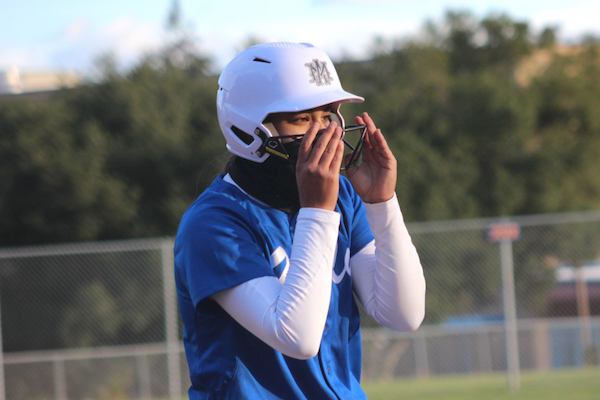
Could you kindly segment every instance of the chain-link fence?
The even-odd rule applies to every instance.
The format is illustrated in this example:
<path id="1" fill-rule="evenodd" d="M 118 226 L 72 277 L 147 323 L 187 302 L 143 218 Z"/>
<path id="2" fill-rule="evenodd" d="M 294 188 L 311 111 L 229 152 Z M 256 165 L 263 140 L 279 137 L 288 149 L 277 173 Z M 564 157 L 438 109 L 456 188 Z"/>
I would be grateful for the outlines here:
<path id="1" fill-rule="evenodd" d="M 4 356 L 4 391 L 7 399 L 54 399 L 149 398 L 180 398 L 188 385 L 184 361 L 181 356 L 180 332 L 173 273 L 173 239 L 159 239 L 8 249 L 0 251 L 0 273 L 1 315 Z"/>
<path id="2" fill-rule="evenodd" d="M 427 280 L 427 315 L 425 325 L 414 333 L 397 333 L 381 327 L 365 316 L 363 320 L 363 379 L 368 380 L 391 379 L 402 377 L 501 372 L 509 368 L 511 352 L 507 350 L 511 331 L 506 317 L 507 293 L 514 293 L 517 322 L 515 329 L 517 362 L 520 369 L 543 370 L 600 364 L 600 212 L 589 212 L 512 218 L 521 229 L 519 241 L 496 243 L 488 241 L 488 226 L 498 220 L 475 220 L 409 224 L 409 228 L 421 257 Z M 0 305 L 3 348 L 0 375 L 0 397 L 8 399 L 86 399 L 120 398 L 141 399 L 185 397 L 189 382 L 181 341 L 181 324 L 178 318 L 173 275 L 172 239 L 155 239 L 20 248 L 0 250 Z M 502 244 L 510 246 L 511 291 L 503 277 Z"/>

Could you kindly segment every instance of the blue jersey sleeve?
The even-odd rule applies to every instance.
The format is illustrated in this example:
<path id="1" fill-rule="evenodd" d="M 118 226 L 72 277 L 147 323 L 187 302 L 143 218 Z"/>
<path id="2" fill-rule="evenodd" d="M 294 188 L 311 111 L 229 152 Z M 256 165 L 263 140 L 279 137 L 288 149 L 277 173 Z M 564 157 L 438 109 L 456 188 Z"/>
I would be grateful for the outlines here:
<path id="1" fill-rule="evenodd" d="M 177 236 L 175 247 L 175 265 L 186 286 L 194 306 L 197 307 L 199 302 L 215 293 L 232 287 L 254 278 L 274 274 L 268 258 L 261 246 L 257 231 L 253 228 L 256 224 L 246 210 L 234 203 L 228 205 L 226 199 L 219 199 L 222 203 L 218 205 L 210 202 L 201 203 L 191 207 L 183 217 Z"/>

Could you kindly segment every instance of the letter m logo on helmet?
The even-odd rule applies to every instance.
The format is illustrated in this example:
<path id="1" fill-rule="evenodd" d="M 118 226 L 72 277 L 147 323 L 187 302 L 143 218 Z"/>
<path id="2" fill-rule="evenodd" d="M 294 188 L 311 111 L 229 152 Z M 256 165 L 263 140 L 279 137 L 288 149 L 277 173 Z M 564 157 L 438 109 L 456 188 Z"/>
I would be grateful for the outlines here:
<path id="1" fill-rule="evenodd" d="M 329 72 L 327 68 L 327 62 L 323 61 L 319 61 L 318 59 L 313 59 L 311 63 L 306 63 L 305 65 L 309 70 L 309 74 L 311 78 L 310 83 L 316 83 L 317 86 L 330 85 L 333 79 Z"/>

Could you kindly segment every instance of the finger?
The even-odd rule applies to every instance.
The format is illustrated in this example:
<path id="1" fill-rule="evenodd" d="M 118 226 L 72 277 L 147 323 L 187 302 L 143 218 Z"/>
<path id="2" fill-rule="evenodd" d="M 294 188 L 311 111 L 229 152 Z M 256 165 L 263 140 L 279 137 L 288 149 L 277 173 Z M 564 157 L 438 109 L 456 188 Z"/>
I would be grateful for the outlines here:
<path id="1" fill-rule="evenodd" d="M 312 150 L 311 148 L 310 160 L 318 164 L 321 162 L 322 157 L 325 152 L 334 133 L 338 127 L 336 123 L 332 122 L 323 132 L 318 139 L 314 140 L 311 144 Z"/>
<path id="2" fill-rule="evenodd" d="M 375 150 L 380 152 L 380 151 L 384 150 L 389 147 L 388 146 L 386 141 L 382 134 L 380 129 L 377 129 L 370 137 L 371 145 Z"/>
<path id="3" fill-rule="evenodd" d="M 312 150 L 312 145 L 315 138 L 319 130 L 320 126 L 319 124 L 315 122 L 303 137 L 301 143 L 298 155 L 298 162 L 301 163 L 306 162 L 310 157 Z"/>
<path id="4" fill-rule="evenodd" d="M 325 148 L 319 163 L 329 166 L 331 165 L 335 157 L 336 159 L 338 148 L 341 143 L 343 147 L 343 142 L 341 141 L 342 135 L 342 129 L 338 126 L 336 126 L 332 133 L 331 137 Z"/>
<path id="5" fill-rule="evenodd" d="M 330 165 L 330 170 L 336 172 L 340 173 L 339 172 L 341 169 L 342 162 L 344 158 L 344 143 L 340 140 L 339 139 L 338 144 L 335 153 Z"/>
<path id="6" fill-rule="evenodd" d="M 380 140 L 378 141 L 379 145 L 379 148 L 378 153 L 381 155 L 382 161 L 385 160 L 385 162 L 396 162 L 395 156 L 394 155 L 391 149 L 390 149 L 382 135 L 380 135 Z"/>
<path id="7" fill-rule="evenodd" d="M 381 165 L 392 165 L 388 163 L 395 163 L 395 158 L 392 151 L 389 146 L 385 138 L 379 129 L 372 135 L 371 139 L 372 151 L 365 155 L 367 157 L 374 160 L 377 159 L 379 163 L 384 163 Z"/>
<path id="8" fill-rule="evenodd" d="M 365 112 L 360 116 L 355 117 L 356 123 L 360 125 L 367 125 L 367 130 L 365 140 L 365 148 L 369 148 L 372 146 L 371 142 L 371 138 L 374 133 L 378 130 L 374 122 L 368 114 Z"/>
<path id="9" fill-rule="evenodd" d="M 380 153 L 387 148 L 387 144 L 381 132 L 378 128 L 376 131 L 370 134 L 368 132 L 365 139 L 365 150 L 369 149 L 371 151 L 369 152 Z"/>
<path id="10" fill-rule="evenodd" d="M 361 115 L 363 122 L 364 120 L 364 124 L 367 125 L 367 129 L 369 133 L 374 133 L 377 129 L 377 128 L 374 122 L 370 116 L 368 115 L 369 114 L 365 112 Z"/>

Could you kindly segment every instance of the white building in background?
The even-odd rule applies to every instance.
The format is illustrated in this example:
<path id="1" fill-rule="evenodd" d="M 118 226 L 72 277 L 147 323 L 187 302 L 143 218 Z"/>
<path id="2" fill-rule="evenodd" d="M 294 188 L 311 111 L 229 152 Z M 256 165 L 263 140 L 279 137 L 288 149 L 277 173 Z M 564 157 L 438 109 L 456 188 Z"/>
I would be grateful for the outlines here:
<path id="1" fill-rule="evenodd" d="M 15 66 L 5 71 L 0 71 L 0 94 L 11 93 L 17 94 L 23 92 L 23 87 L 20 78 L 19 71 Z"/>
<path id="2" fill-rule="evenodd" d="M 13 94 L 18 94 L 53 91 L 65 88 L 73 87 L 80 82 L 80 78 L 75 73 L 53 72 L 27 72 L 21 73 L 17 67 L 14 66 L 5 70 L 0 70 L 0 95 Z"/>
<path id="3" fill-rule="evenodd" d="M 581 271 L 583 280 L 588 283 L 600 283 L 600 262 L 599 264 L 585 265 L 581 267 Z M 557 282 L 562 283 L 574 283 L 576 280 L 577 269 L 571 266 L 560 266 L 556 271 Z"/>

